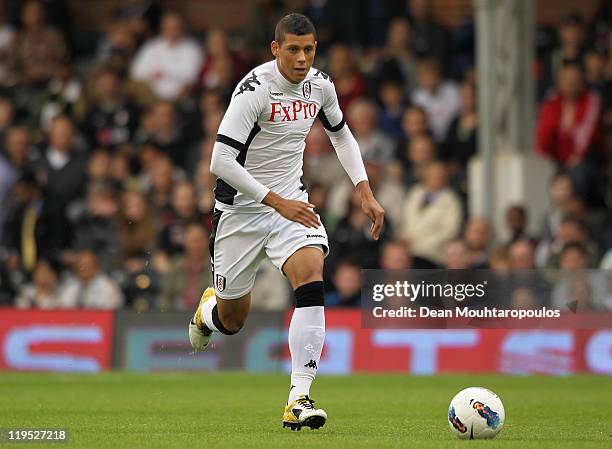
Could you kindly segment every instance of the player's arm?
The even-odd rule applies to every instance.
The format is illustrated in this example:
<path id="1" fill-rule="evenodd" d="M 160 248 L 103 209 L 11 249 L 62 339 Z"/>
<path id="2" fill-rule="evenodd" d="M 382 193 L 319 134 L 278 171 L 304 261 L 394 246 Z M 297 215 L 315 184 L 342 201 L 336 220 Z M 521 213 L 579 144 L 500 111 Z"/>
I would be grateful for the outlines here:
<path id="1" fill-rule="evenodd" d="M 252 198 L 257 202 L 261 202 L 268 192 L 268 188 L 256 180 L 243 166 L 248 145 L 253 137 L 251 133 L 255 132 L 258 127 L 257 123 L 261 108 L 260 96 L 263 89 L 261 85 L 250 83 L 257 88 L 253 90 L 237 88 L 234 92 L 229 106 L 220 125 L 213 148 L 210 169 L 213 174 L 220 178 L 238 191 Z"/>
<path id="2" fill-rule="evenodd" d="M 340 162 L 361 196 L 363 212 L 373 221 L 371 232 L 374 239 L 379 239 L 384 219 L 384 210 L 376 200 L 371 190 L 359 148 L 358 144 L 344 120 L 342 112 L 339 107 L 334 87 L 331 83 L 324 83 L 326 96 L 323 106 L 318 115 L 333 145 Z"/>

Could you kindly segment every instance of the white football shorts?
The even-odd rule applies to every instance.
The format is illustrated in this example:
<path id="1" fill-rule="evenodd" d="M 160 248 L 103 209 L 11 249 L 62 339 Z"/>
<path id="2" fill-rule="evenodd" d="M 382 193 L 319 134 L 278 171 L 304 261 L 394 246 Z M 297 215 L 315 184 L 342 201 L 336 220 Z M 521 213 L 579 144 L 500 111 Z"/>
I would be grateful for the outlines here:
<path id="1" fill-rule="evenodd" d="M 288 220 L 272 209 L 268 212 L 261 213 L 225 211 L 215 209 L 213 219 L 213 230 L 211 234 L 210 245 L 211 260 L 213 267 L 213 282 L 216 295 L 223 299 L 236 299 L 245 295 L 253 289 L 256 273 L 263 258 L 267 256 L 282 273 L 282 268 L 287 259 L 300 248 L 310 246 L 317 247 L 323 251 L 326 257 L 329 252 L 329 247 L 327 234 L 322 224 L 316 229 L 306 227 L 299 223 Z"/>

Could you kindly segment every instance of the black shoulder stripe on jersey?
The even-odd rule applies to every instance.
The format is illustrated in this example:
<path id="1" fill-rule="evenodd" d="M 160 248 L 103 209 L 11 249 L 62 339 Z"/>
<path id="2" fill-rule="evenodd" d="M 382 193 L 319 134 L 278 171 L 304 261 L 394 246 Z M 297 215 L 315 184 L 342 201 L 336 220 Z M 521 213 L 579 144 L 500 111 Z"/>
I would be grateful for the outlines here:
<path id="1" fill-rule="evenodd" d="M 235 160 L 242 166 L 244 166 L 249 147 L 255 137 L 261 130 L 260 126 L 255 122 L 247 138 L 246 142 L 242 144 L 236 140 L 221 134 L 217 134 L 216 141 L 233 147 L 240 151 Z M 214 191 L 216 200 L 228 205 L 233 205 L 235 196 L 238 191 L 219 177 Z"/>
<path id="2" fill-rule="evenodd" d="M 261 127 L 256 123 L 254 123 L 253 127 L 250 132 L 248 137 L 236 160 L 243 166 L 246 160 L 246 156 L 248 149 L 256 135 L 261 131 Z"/>
<path id="3" fill-rule="evenodd" d="M 335 132 L 340 130 L 345 125 L 345 121 L 343 118 L 337 125 L 333 126 L 331 124 L 324 113 L 323 109 L 321 109 L 318 114 L 318 116 L 322 123 L 325 128 L 326 129 L 331 132 Z"/>
<path id="4" fill-rule="evenodd" d="M 221 134 L 217 134 L 216 139 L 216 141 L 230 146 L 240 151 L 241 151 L 244 145 L 238 141 L 228 136 Z"/>

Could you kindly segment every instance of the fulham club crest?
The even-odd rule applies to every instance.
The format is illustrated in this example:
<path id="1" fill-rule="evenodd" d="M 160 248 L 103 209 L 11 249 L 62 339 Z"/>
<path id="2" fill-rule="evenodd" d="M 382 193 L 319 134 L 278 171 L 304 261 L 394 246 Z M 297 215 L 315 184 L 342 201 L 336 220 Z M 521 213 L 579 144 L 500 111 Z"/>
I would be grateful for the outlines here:
<path id="1" fill-rule="evenodd" d="M 309 99 L 311 95 L 311 85 L 310 81 L 307 81 L 303 83 L 302 89 L 303 91 L 303 95 L 305 99 Z"/>
<path id="2" fill-rule="evenodd" d="M 224 290 L 226 285 L 226 279 L 224 276 L 216 274 L 217 277 L 216 282 L 217 290 L 220 292 Z"/>

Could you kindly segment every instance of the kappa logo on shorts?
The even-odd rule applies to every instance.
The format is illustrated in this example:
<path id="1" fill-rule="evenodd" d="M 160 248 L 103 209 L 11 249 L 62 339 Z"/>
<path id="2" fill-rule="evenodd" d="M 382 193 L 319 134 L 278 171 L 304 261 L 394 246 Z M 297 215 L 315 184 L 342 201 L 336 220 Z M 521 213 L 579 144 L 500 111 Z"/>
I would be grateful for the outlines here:
<path id="1" fill-rule="evenodd" d="M 226 286 L 226 279 L 224 276 L 217 274 L 216 277 L 216 282 L 217 290 L 220 292 L 224 291 L 224 290 Z"/>

